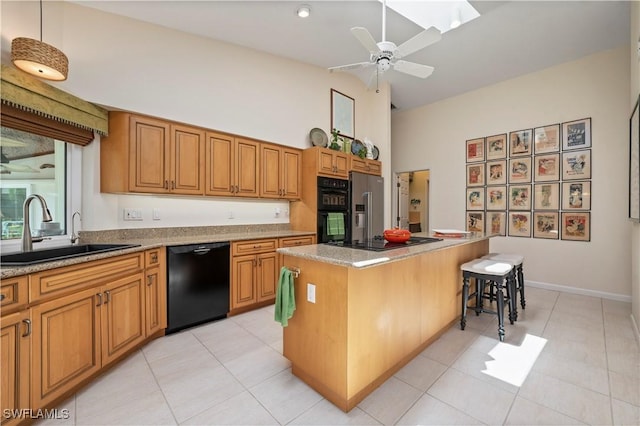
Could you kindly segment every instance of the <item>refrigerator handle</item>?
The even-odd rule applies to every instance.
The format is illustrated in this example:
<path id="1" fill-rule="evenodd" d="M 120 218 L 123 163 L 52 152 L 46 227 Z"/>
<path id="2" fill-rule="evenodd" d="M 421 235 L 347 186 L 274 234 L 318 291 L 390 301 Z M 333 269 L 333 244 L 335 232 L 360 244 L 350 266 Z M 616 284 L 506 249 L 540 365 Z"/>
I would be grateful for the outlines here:
<path id="1" fill-rule="evenodd" d="M 369 241 L 372 240 L 371 230 L 372 216 L 373 212 L 372 211 L 372 192 L 363 192 L 363 199 L 365 206 L 366 211 L 365 214 L 364 238 L 365 241 Z"/>

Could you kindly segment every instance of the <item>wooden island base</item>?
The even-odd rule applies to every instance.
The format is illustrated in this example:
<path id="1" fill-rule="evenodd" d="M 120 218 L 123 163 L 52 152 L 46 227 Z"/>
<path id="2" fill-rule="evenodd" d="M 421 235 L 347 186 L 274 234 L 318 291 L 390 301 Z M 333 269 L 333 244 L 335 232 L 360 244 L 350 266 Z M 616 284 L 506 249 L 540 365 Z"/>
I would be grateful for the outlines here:
<path id="1" fill-rule="evenodd" d="M 489 239 L 484 239 L 425 252 L 398 260 L 364 268 L 337 265 L 296 256 L 285 255 L 283 265 L 300 268 L 300 275 L 295 281 L 295 296 L 297 309 L 284 330 L 284 356 L 291 361 L 293 373 L 342 410 L 348 412 L 380 385 L 410 361 L 460 318 L 462 280 L 459 265 L 488 253 Z M 309 284 L 315 285 L 315 303 L 307 301 Z"/>

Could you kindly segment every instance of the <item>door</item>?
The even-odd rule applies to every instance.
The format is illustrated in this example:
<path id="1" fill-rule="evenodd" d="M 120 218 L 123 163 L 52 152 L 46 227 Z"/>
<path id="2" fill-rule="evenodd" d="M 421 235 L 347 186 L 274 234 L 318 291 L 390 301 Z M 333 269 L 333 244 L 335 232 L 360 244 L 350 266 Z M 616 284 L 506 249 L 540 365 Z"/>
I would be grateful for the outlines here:
<path id="1" fill-rule="evenodd" d="M 258 289 L 258 301 L 266 300 L 275 298 L 278 277 L 277 276 L 278 271 L 277 262 L 277 254 L 273 252 L 257 255 L 258 265 L 258 281 L 257 285 Z"/>
<path id="2" fill-rule="evenodd" d="M 231 305 L 232 309 L 250 305 L 257 301 L 256 287 L 257 273 L 257 260 L 255 255 L 250 255 L 246 256 L 236 256 L 232 258 L 232 268 Z"/>
<path id="3" fill-rule="evenodd" d="M 2 409 L 29 409 L 30 368 L 29 364 L 30 354 L 30 325 L 28 311 L 24 311 L 0 317 L 0 372 L 0 401 Z M 17 424 L 19 419 L 5 421 L 3 416 L 3 424 L 10 425 Z"/>
<path id="4" fill-rule="evenodd" d="M 398 198 L 396 207 L 397 213 L 397 226 L 403 229 L 409 229 L 409 206 L 410 202 L 409 195 L 409 173 L 399 173 L 397 176 L 397 194 Z"/>
<path id="5" fill-rule="evenodd" d="M 163 193 L 168 191 L 168 181 L 170 173 L 169 144 L 169 137 L 170 125 L 162 121 L 144 117 L 130 116 L 130 158 L 129 189 L 133 191 Z"/>
<path id="6" fill-rule="evenodd" d="M 262 144 L 260 150 L 261 172 L 260 196 L 267 198 L 282 198 L 281 173 L 283 166 L 281 162 L 281 150 L 277 147 L 270 145 Z"/>
<path id="7" fill-rule="evenodd" d="M 207 132 L 205 146 L 205 195 L 233 195 L 234 185 L 234 164 L 235 160 L 234 153 L 234 141 L 233 137 L 226 135 Z"/>
<path id="8" fill-rule="evenodd" d="M 301 178 L 301 162 L 302 156 L 300 151 L 284 148 L 282 148 L 282 172 L 281 170 L 283 195 L 286 199 L 300 199 L 301 195 L 301 189 L 302 185 Z"/>
<path id="9" fill-rule="evenodd" d="M 190 127 L 185 126 L 171 125 L 171 144 L 171 177 L 170 190 L 174 193 L 193 195 L 203 195 L 204 179 L 204 146 L 205 136 L 204 132 Z"/>

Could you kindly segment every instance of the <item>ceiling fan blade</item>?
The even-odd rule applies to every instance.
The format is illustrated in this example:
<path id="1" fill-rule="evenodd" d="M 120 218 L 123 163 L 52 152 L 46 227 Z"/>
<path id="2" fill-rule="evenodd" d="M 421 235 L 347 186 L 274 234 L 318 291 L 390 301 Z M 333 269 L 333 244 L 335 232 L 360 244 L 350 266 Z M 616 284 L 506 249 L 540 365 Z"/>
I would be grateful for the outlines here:
<path id="1" fill-rule="evenodd" d="M 431 27 L 423 31 L 400 45 L 394 53 L 395 58 L 400 58 L 409 55 L 434 43 L 438 42 L 441 38 L 441 33 L 436 27 Z"/>
<path id="2" fill-rule="evenodd" d="M 357 63 L 339 66 L 333 67 L 328 68 L 330 72 L 339 71 L 343 71 L 355 69 L 364 68 L 368 66 L 373 65 L 371 62 L 359 62 L 361 63 Z"/>
<path id="3" fill-rule="evenodd" d="M 426 78 L 430 76 L 434 71 L 434 67 L 401 60 L 394 63 L 394 70 L 411 75 L 417 77 L 422 78 Z"/>
<path id="4" fill-rule="evenodd" d="M 350 29 L 352 33 L 368 51 L 372 54 L 380 52 L 380 49 L 377 44 L 375 40 L 366 28 L 360 27 L 355 27 Z"/>

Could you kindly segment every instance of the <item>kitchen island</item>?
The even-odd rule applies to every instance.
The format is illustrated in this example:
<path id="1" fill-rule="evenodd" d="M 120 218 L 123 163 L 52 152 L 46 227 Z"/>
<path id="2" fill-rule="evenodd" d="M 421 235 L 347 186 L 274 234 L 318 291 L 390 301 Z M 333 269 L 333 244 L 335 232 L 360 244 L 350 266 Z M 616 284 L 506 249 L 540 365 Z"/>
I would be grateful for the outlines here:
<path id="1" fill-rule="evenodd" d="M 295 281 L 295 299 L 297 308 L 284 331 L 284 356 L 292 362 L 292 372 L 342 410 L 349 411 L 369 394 L 439 337 L 454 322 L 460 318 L 462 281 L 459 265 L 489 252 L 488 236 L 473 234 L 465 238 L 446 239 L 442 241 L 381 252 L 372 252 L 322 244 L 295 248 L 277 249 L 284 257 L 283 266 L 300 271 Z"/>

